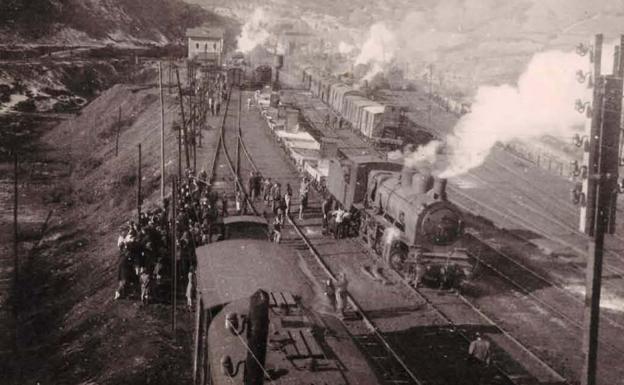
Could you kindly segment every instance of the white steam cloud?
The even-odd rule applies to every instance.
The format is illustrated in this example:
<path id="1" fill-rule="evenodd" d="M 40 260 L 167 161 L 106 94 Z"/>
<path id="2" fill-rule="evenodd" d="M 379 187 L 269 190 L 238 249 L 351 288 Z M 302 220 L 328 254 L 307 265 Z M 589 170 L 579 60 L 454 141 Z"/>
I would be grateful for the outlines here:
<path id="1" fill-rule="evenodd" d="M 434 140 L 424 145 L 420 146 L 414 151 L 405 155 L 404 162 L 405 167 L 415 168 L 419 168 L 425 165 L 432 165 L 436 163 L 439 150 L 443 145 L 441 141 Z"/>
<path id="2" fill-rule="evenodd" d="M 269 24 L 267 16 L 262 8 L 256 8 L 248 21 L 243 25 L 241 33 L 238 37 L 237 42 L 237 50 L 247 53 L 254 49 L 255 47 L 263 44 L 270 38 L 270 34 L 267 29 Z"/>
<path id="3" fill-rule="evenodd" d="M 448 166 L 441 176 L 447 178 L 462 174 L 482 164 L 491 150 L 497 142 L 507 143 L 513 140 L 522 140 L 535 139 L 545 135 L 555 136 L 565 140 L 571 137 L 584 124 L 585 116 L 574 109 L 575 99 L 589 100 L 587 86 L 578 82 L 576 76 L 576 71 L 580 69 L 587 70 L 587 59 L 574 54 L 557 51 L 551 51 L 534 55 L 525 72 L 520 76 L 517 86 L 505 85 L 496 87 L 484 86 L 479 88 L 471 112 L 461 118 L 445 141 L 450 156 Z M 426 156 L 426 154 L 413 156 Z"/>
<path id="4" fill-rule="evenodd" d="M 338 46 L 338 50 L 340 54 L 346 55 L 354 51 L 355 49 L 356 48 L 352 45 L 343 41 L 341 41 Z"/>
<path id="5" fill-rule="evenodd" d="M 410 12 L 400 22 L 393 24 L 381 22 L 372 25 L 368 31 L 366 39 L 359 48 L 359 53 L 354 64 L 369 64 L 369 69 L 363 79 L 370 80 L 375 74 L 389 70 L 395 64 L 412 63 L 416 61 L 433 61 L 437 59 L 437 51 L 457 46 L 465 42 L 467 38 L 462 32 L 457 29 L 457 22 L 451 23 L 439 15 L 446 15 L 446 11 L 432 13 Z"/>
<path id="6" fill-rule="evenodd" d="M 364 78 L 370 80 L 376 74 L 382 71 L 388 64 L 392 62 L 399 47 L 399 41 L 394 33 L 383 23 L 376 23 L 370 27 L 367 39 L 361 47 L 360 52 L 355 60 L 355 64 L 367 64 L 371 66 Z"/>

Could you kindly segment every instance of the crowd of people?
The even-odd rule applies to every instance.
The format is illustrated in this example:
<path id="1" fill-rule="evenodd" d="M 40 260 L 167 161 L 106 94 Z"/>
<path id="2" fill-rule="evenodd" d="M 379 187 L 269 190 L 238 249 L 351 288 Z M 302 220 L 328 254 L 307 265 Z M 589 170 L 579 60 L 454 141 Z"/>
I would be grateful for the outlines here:
<path id="1" fill-rule="evenodd" d="M 197 175 L 188 169 L 183 180 L 179 183 L 175 202 L 165 199 L 164 206 L 141 214 L 138 221 L 130 221 L 124 226 L 118 239 L 119 254 L 118 265 L 118 284 L 114 298 L 118 299 L 128 295 L 128 287 L 134 285 L 140 288 L 139 298 L 147 305 L 152 294 L 160 286 L 164 272 L 170 273 L 171 257 L 173 253 L 171 229 L 175 229 L 175 248 L 178 276 L 187 281 L 187 303 L 192 307 L 193 282 L 196 263 L 195 249 L 199 246 L 224 238 L 223 218 L 229 215 L 246 215 L 251 211 L 250 205 L 262 201 L 266 210 L 270 209 L 273 219 L 268 237 L 270 241 L 280 243 L 286 216 L 291 214 L 293 199 L 293 189 L 288 182 L 282 189 L 282 184 L 269 177 L 264 177 L 258 172 L 251 172 L 247 182 L 247 189 L 251 199 L 240 188 L 236 188 L 234 195 L 234 211 L 231 210 L 230 201 L 232 197 L 212 189 L 206 172 L 202 171 Z M 298 218 L 302 219 L 307 208 L 310 189 L 310 179 L 303 178 L 299 190 L 299 205 Z M 173 223 L 169 217 L 172 202 L 175 206 L 175 216 Z"/>

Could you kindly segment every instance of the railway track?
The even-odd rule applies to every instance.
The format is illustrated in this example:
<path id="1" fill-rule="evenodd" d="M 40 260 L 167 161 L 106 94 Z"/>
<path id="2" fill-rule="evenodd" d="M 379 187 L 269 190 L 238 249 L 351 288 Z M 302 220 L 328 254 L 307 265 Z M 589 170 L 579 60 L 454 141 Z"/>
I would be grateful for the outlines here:
<path id="1" fill-rule="evenodd" d="M 508 270 L 515 267 L 529 274 L 536 279 L 556 289 L 575 303 L 584 307 L 584 299 L 567 289 L 560 281 L 550 278 L 521 262 L 507 253 L 499 246 L 480 237 L 476 234 L 480 241 L 497 251 L 499 257 L 510 263 L 507 267 L 500 267 L 496 269 Z M 525 220 L 518 215 L 508 211 L 502 211 L 493 207 L 486 207 L 482 205 L 477 201 L 466 194 L 455 189 L 451 189 L 454 195 L 454 202 L 464 210 L 472 213 L 490 218 L 500 217 L 504 216 L 510 218 L 523 227 L 535 232 L 540 232 L 539 228 Z M 613 288 L 615 290 L 621 289 L 621 286 L 617 283 L 624 279 L 624 274 L 605 262 L 605 269 L 611 272 L 609 280 L 605 280 L 604 286 Z M 608 314 L 604 314 L 601 318 L 608 322 L 609 325 L 620 330 L 624 329 L 624 323 L 620 321 Z M 531 239 L 521 234 L 509 234 L 527 244 L 531 244 Z M 565 245 L 580 253 L 584 254 L 587 252 L 569 243 L 565 243 Z M 582 272 L 585 270 L 581 270 L 577 273 L 580 283 L 583 279 Z M 508 274 L 508 276 L 517 276 L 517 274 Z M 618 279 L 618 282 L 613 281 L 614 277 Z M 514 286 L 521 286 L 514 282 Z M 499 262 L 496 266 L 501 266 Z M 478 206 L 477 210 L 474 206 Z"/>
<path id="2" fill-rule="evenodd" d="M 582 332 L 582 309 L 584 302 L 582 298 L 568 289 L 562 284 L 511 256 L 495 243 L 482 242 L 494 251 L 494 256 L 477 256 L 478 261 L 509 290 L 515 294 L 527 308 L 533 307 L 549 315 L 554 320 L 577 333 L 570 333 L 572 339 L 578 342 L 573 348 L 580 353 L 580 336 Z M 539 234 L 545 234 L 562 245 L 582 255 L 587 254 L 584 245 L 579 245 L 579 234 L 573 226 L 577 218 L 569 219 L 569 211 L 576 209 L 570 204 L 540 188 L 540 193 L 545 197 L 546 205 L 563 206 L 565 216 L 548 215 L 533 204 L 528 204 L 518 199 L 519 210 L 529 212 L 534 220 L 530 221 L 504 205 L 486 206 L 458 188 L 449 185 L 455 197 L 459 197 L 458 205 L 468 212 L 490 218 L 499 218 Z M 616 358 L 624 353 L 624 349 L 611 337 L 620 335 L 624 323 L 609 314 L 603 314 L 601 318 L 605 321 L 601 327 L 607 336 L 601 337 L 602 355 L 611 355 L 611 361 L 617 367 Z M 624 277 L 624 270 L 619 266 L 623 259 L 613 250 L 607 250 L 605 269 L 609 274 L 606 281 L 606 286 L 616 289 L 621 288 L 619 284 Z M 522 191 L 536 185 L 519 172 L 506 165 L 501 165 L 505 170 L 526 183 Z M 470 177 L 476 179 L 479 184 L 491 187 L 494 185 L 479 175 L 470 173 Z M 487 317 L 483 311 L 479 310 L 479 304 L 463 296 L 465 303 Z M 315 117 L 319 114 L 312 102 L 305 103 L 304 108 Z M 530 245 L 532 240 L 520 234 L 509 234 Z M 539 289 L 551 287 L 558 291 L 555 295 L 544 293 Z M 615 234 L 612 238 L 618 241 L 624 241 L 619 235 Z M 576 271 L 582 286 L 583 277 Z M 545 231 L 549 226 L 551 231 Z M 608 368 L 613 366 L 603 364 Z"/>
<path id="3" fill-rule="evenodd" d="M 496 245 L 488 245 L 497 252 L 497 257 L 478 257 L 480 263 L 496 275 L 516 292 L 524 296 L 524 300 L 538 306 L 553 317 L 577 329 L 579 325 L 578 318 L 570 312 L 569 302 L 579 302 L 576 297 L 556 283 L 494 247 Z M 359 345 L 378 371 L 385 383 L 435 383 L 423 379 L 416 370 L 412 370 L 410 364 L 403 360 L 401 353 L 394 349 L 392 342 L 388 340 L 355 299 L 351 296 L 350 303 L 356 316 L 345 323 Z M 550 371 L 554 377 L 560 377 L 563 384 L 564 377 L 519 340 L 496 319 L 487 315 L 487 310 L 481 309 L 479 304 L 464 296 L 434 291 L 418 290 L 404 283 L 423 302 L 435 309 L 448 331 L 449 335 L 459 336 L 464 342 L 469 340 L 471 335 L 463 331 L 452 315 L 453 311 L 462 307 L 479 314 L 480 319 L 493 328 L 521 350 L 546 371 Z M 237 177 L 231 177 L 230 180 L 245 190 L 240 173 L 244 170 L 240 163 L 245 163 L 247 170 L 260 171 L 243 138 L 239 122 L 236 135 L 221 133 L 218 146 L 232 147 L 235 143 L 236 160 L 229 155 L 232 151 L 222 150 L 230 161 L 229 171 L 237 173 Z M 288 240 L 289 244 L 301 251 L 307 251 L 300 253 L 318 283 L 334 276 L 332 270 L 322 263 L 323 259 L 319 253 L 314 251 L 314 245 L 305 237 L 306 230 L 291 220 L 292 227 L 298 234 L 298 239 Z M 555 303 L 549 302 L 532 293 L 534 287 L 540 286 L 540 282 L 535 281 L 541 281 L 541 286 L 552 286 L 566 294 L 568 300 Z M 501 371 L 497 378 L 498 383 L 523 384 L 531 381 L 519 374 L 506 375 Z M 603 344 L 612 353 L 622 353 L 621 349 L 616 345 L 603 340 Z M 623 326 L 614 320 L 609 320 L 610 325 L 619 329 Z M 212 166 L 216 166 L 219 155 L 217 151 Z M 252 203 L 248 202 L 255 212 L 259 212 Z M 513 263 L 501 264 L 501 260 Z M 225 130 L 225 115 L 222 130 Z M 440 330 L 435 333 L 440 336 Z"/>
<path id="4" fill-rule="evenodd" d="M 426 378 L 428 374 L 423 374 L 422 366 L 420 376 L 414 371 L 410 367 L 383 334 L 353 296 L 349 296 L 349 302 L 356 316 L 345 323 L 357 342 L 377 370 L 384 382 L 389 384 L 406 383 L 422 384 L 427 383 L 437 383 L 434 378 Z M 298 238 L 288 241 L 290 245 L 302 251 L 310 251 L 300 253 L 319 285 L 329 278 L 336 279 L 335 275 L 309 240 L 300 226 L 289 217 L 289 222 L 297 232 Z M 440 301 L 433 301 L 417 292 L 419 298 L 437 310 L 439 319 L 433 323 L 444 323 L 446 330 L 447 340 L 453 348 L 442 347 L 442 349 L 453 349 L 457 352 L 458 338 L 467 344 L 472 336 L 457 330 L 461 330 L 445 313 L 441 308 L 449 305 L 449 298 L 455 298 L 449 295 Z M 564 381 L 562 377 L 504 330 L 498 327 L 494 321 L 486 316 L 467 300 L 462 297 L 461 301 L 451 305 L 457 307 L 466 307 L 480 314 L 481 318 L 486 319 L 489 325 L 493 326 L 514 343 L 522 347 L 525 353 L 534 361 L 538 361 L 544 371 L 550 371 L 553 377 Z M 509 376 L 499 369 L 493 377 L 493 383 L 502 384 L 519 384 L 530 383 L 526 376 L 518 375 Z M 260 171 L 246 146 L 239 129 L 237 144 L 237 154 L 244 154 L 249 164 L 254 171 Z M 441 331 L 437 330 L 435 335 L 440 336 Z"/>
<path id="5" fill-rule="evenodd" d="M 383 337 L 371 321 L 365 315 L 353 297 L 349 296 L 349 303 L 358 315 L 357 322 L 349 322 L 347 328 L 369 360 L 373 363 L 382 383 L 387 384 L 413 384 L 424 385 L 394 351 L 391 345 Z M 209 169 L 211 173 L 211 181 L 230 180 L 232 184 L 236 185 L 249 196 L 242 181 L 241 173 L 244 168 L 240 166 L 244 157 L 249 169 L 255 171 L 261 171 L 255 162 L 242 137 L 242 133 L 239 117 L 237 126 L 236 139 L 227 138 L 226 125 L 231 98 L 230 94 L 221 126 L 217 147 Z M 301 253 L 308 256 L 304 259 L 319 285 L 329 278 L 337 278 L 317 255 Z M 223 156 L 231 175 L 231 179 L 218 174 L 220 156 Z M 311 246 L 301 232 L 301 239 L 295 244 L 291 243 L 290 246 L 300 249 Z M 236 149 L 236 159 L 232 158 L 228 149 L 228 144 Z M 260 212 L 249 199 L 248 204 L 254 213 Z M 238 101 L 240 118 L 240 102 L 241 98 L 239 93 Z M 289 222 L 295 226 L 294 222 L 289 218 Z"/>

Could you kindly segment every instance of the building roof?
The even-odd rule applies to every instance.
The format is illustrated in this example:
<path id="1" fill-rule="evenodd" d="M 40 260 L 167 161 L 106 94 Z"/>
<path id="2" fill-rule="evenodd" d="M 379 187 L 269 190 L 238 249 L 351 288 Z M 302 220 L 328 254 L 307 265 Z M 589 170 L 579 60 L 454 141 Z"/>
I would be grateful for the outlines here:
<path id="1" fill-rule="evenodd" d="M 196 38 L 215 39 L 223 39 L 225 33 L 223 29 L 219 28 L 209 27 L 198 27 L 192 28 L 187 29 L 186 33 L 186 37 Z"/>

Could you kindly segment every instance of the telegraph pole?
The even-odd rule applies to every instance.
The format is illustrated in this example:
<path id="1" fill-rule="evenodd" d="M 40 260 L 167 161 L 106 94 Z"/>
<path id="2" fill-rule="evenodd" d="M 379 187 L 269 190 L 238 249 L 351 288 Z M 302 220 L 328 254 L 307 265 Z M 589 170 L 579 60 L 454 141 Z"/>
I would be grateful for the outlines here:
<path id="1" fill-rule="evenodd" d="M 165 136 L 165 128 L 164 105 L 163 85 L 162 68 L 162 64 L 159 60 L 159 82 L 160 96 L 161 118 L 161 147 L 160 145 L 161 153 L 161 181 L 160 185 L 161 189 L 161 201 L 164 201 L 165 193 L 164 191 L 165 187 L 165 150 L 164 146 Z"/>
<path id="2" fill-rule="evenodd" d="M 583 181 L 583 192 L 585 196 L 585 207 L 581 207 L 580 227 L 590 237 L 587 262 L 583 343 L 584 360 L 581 385 L 596 385 L 596 379 L 602 270 L 605 234 L 614 232 L 619 157 L 620 127 L 622 104 L 622 78 L 613 75 L 601 76 L 600 69 L 603 35 L 596 35 L 592 53 L 594 82 L 593 99 L 590 124 L 586 125 L 589 130 L 584 160 L 587 171 Z"/>
<path id="3" fill-rule="evenodd" d="M 177 245 L 177 230 L 176 226 L 177 210 L 177 187 L 176 178 L 174 177 L 172 184 L 172 226 L 172 263 L 171 267 L 172 291 L 171 295 L 172 297 L 172 332 L 174 340 L 176 339 L 176 317 L 177 295 L 177 254 L 176 249 Z"/>
<path id="4" fill-rule="evenodd" d="M 137 209 L 138 219 L 137 223 L 138 223 L 140 228 L 141 210 L 142 200 L 141 185 L 141 181 L 142 177 L 141 172 L 141 165 L 142 161 L 141 159 L 142 155 L 141 150 L 141 145 L 139 142 L 138 147 L 138 170 L 137 191 Z"/>
<path id="5" fill-rule="evenodd" d="M 14 256 L 13 299 L 13 313 L 15 325 L 13 344 L 13 348 L 18 364 L 14 378 L 20 378 L 19 359 L 19 346 L 18 342 L 19 336 L 18 331 L 19 301 L 18 296 L 19 292 L 18 288 L 19 284 L 19 240 L 18 236 L 19 232 L 18 213 L 18 175 L 19 171 L 18 166 L 18 156 L 17 149 L 14 148 L 13 158 L 14 164 L 14 199 L 13 222 L 13 250 Z"/>
<path id="6" fill-rule="evenodd" d="M 121 106 L 119 106 L 118 111 L 118 118 L 116 130 L 116 134 L 115 151 L 115 157 L 119 156 L 118 155 L 119 139 L 121 127 Z"/>
<path id="7" fill-rule="evenodd" d="M 187 122 L 185 116 L 184 109 L 184 105 L 183 94 L 179 76 L 179 72 L 176 67 L 176 76 L 178 88 L 179 96 L 179 101 L 181 113 L 182 123 L 182 127 L 184 138 L 185 155 L 186 163 L 186 168 L 190 170 L 190 163 L 189 144 L 187 132 Z"/>
<path id="8" fill-rule="evenodd" d="M 428 66 L 429 72 L 429 91 L 428 116 L 428 122 L 429 126 L 431 126 L 432 114 L 432 108 L 433 88 L 433 64 L 429 64 Z"/>

